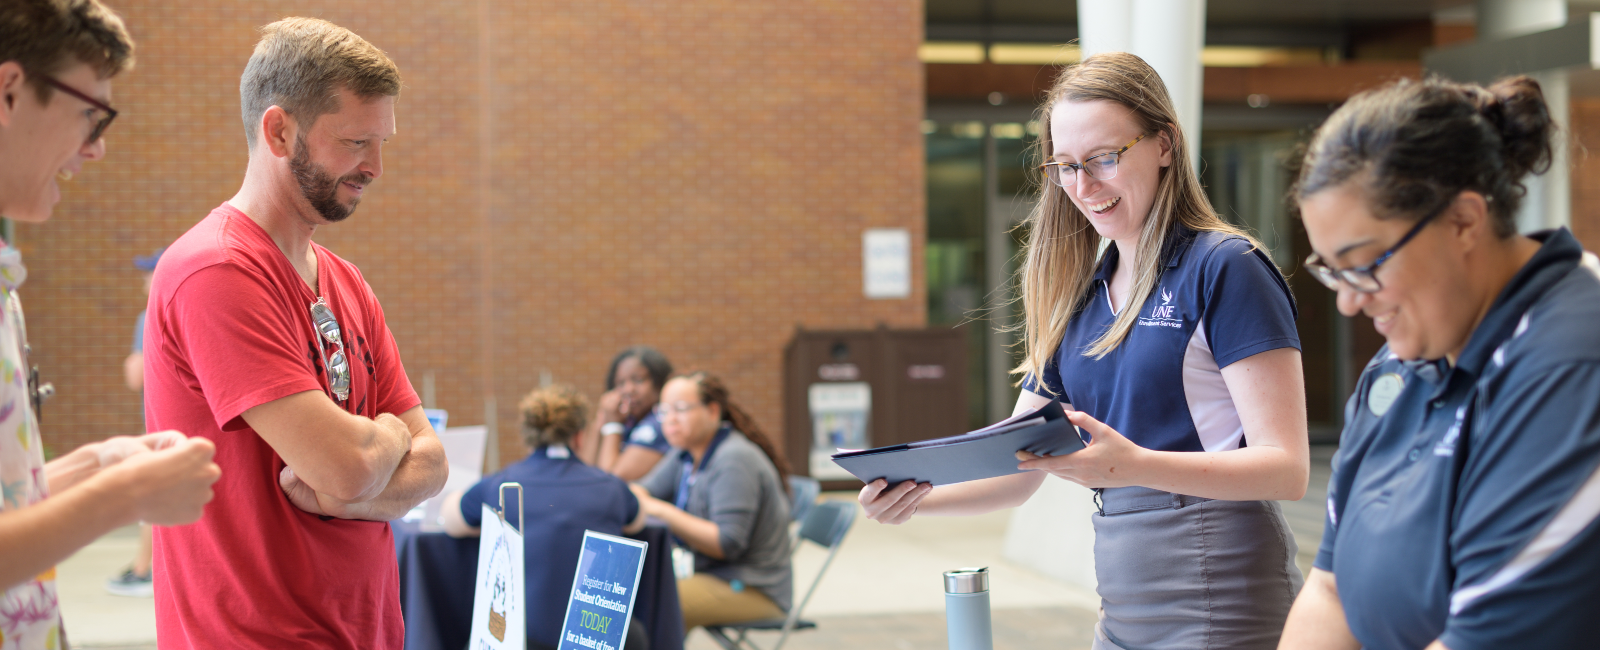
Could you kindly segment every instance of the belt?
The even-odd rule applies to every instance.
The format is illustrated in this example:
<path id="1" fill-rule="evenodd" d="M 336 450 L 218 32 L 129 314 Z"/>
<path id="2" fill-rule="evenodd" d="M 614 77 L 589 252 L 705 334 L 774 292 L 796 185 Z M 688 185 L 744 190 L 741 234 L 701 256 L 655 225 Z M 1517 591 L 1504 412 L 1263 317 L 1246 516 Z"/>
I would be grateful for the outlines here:
<path id="1" fill-rule="evenodd" d="M 1103 488 L 1095 489 L 1095 502 L 1099 516 L 1106 516 L 1165 509 L 1179 509 L 1212 500 L 1207 498 L 1172 493 L 1145 487 L 1134 486 L 1118 488 Z"/>

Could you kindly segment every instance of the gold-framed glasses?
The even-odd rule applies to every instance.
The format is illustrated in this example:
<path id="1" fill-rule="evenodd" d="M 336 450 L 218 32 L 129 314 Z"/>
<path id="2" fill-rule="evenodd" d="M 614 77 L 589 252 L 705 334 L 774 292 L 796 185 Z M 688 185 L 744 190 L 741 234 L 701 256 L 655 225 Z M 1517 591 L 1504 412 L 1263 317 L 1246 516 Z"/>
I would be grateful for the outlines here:
<path id="1" fill-rule="evenodd" d="M 1116 177 L 1120 156 L 1150 134 L 1143 134 L 1118 150 L 1089 157 L 1081 163 L 1049 162 L 1039 166 L 1051 183 L 1064 189 L 1075 186 L 1080 171 L 1097 180 L 1108 180 Z"/>

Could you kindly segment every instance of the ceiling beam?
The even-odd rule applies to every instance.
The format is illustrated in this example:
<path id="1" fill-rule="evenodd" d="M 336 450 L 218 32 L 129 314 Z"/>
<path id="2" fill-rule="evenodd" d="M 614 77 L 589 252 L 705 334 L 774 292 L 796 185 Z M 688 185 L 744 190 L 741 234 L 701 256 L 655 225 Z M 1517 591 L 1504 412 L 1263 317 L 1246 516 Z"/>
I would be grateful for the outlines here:
<path id="1" fill-rule="evenodd" d="M 1267 104 L 1321 104 L 1340 103 L 1353 94 L 1399 78 L 1419 78 L 1423 70 L 1417 62 L 1348 62 L 1332 65 L 1237 68 L 1207 67 L 1204 71 L 1203 101 L 1246 103 L 1251 95 L 1261 95 Z M 1060 67 L 1045 65 L 963 64 L 931 64 L 924 65 L 926 94 L 930 100 L 983 100 L 996 91 L 1004 102 L 1023 102 L 1030 105 L 1039 101 L 1059 72 Z"/>
<path id="2" fill-rule="evenodd" d="M 1474 82 L 1486 84 L 1505 76 L 1574 68 L 1587 69 L 1596 67 L 1600 60 L 1600 13 L 1575 14 L 1561 27 L 1505 39 L 1485 42 L 1481 41 L 1424 51 L 1422 61 L 1424 68 L 1459 82 Z"/>
<path id="3" fill-rule="evenodd" d="M 925 41 L 960 41 L 1062 44 L 1079 38 L 1077 23 L 1038 24 L 1000 23 L 987 25 L 979 23 L 944 23 L 930 22 L 925 25 Z M 1332 28 L 1270 26 L 1207 26 L 1205 39 L 1207 45 L 1281 47 L 1344 47 L 1351 37 L 1344 29 Z"/>

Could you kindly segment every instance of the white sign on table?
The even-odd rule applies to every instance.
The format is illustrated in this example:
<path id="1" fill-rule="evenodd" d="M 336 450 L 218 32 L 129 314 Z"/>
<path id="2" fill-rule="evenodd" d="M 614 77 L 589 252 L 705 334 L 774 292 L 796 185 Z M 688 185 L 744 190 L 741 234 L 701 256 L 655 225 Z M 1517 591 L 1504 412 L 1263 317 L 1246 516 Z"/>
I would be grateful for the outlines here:
<path id="1" fill-rule="evenodd" d="M 520 529 L 522 522 L 522 487 L 514 482 L 501 485 L 500 500 L 501 510 L 497 514 L 487 503 L 482 506 L 481 536 L 469 646 L 469 650 L 526 650 L 526 631 L 524 541 Z M 505 519 L 505 490 L 513 487 L 517 494 L 518 528 L 512 528 Z"/>
<path id="2" fill-rule="evenodd" d="M 480 480 L 487 441 L 487 430 L 484 425 L 469 426 L 435 430 L 439 440 L 444 449 L 449 467 L 449 472 L 445 485 L 438 494 L 421 503 L 402 519 L 409 521 L 420 521 L 420 530 L 427 532 L 436 532 L 444 530 L 439 518 L 447 495 L 470 488 Z M 435 414 L 429 412 L 430 422 Z M 445 421 L 440 418 L 439 425 Z"/>

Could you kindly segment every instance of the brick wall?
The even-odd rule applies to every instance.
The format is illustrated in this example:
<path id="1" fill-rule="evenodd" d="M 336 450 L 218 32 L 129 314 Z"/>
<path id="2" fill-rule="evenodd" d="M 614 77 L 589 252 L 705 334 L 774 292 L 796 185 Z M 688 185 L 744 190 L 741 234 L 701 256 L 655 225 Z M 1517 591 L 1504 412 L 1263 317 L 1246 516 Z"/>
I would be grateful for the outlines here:
<path id="1" fill-rule="evenodd" d="M 142 298 L 132 259 L 172 240 L 237 190 L 246 160 L 236 85 L 260 25 L 290 14 L 322 17 L 352 29 L 388 52 L 401 68 L 406 86 L 397 108 L 398 134 L 386 149 L 385 170 L 351 221 L 319 231 L 317 240 L 361 267 L 383 303 L 415 386 L 430 372 L 453 425 L 482 423 L 489 395 L 496 401 L 503 461 L 518 458 L 514 403 L 546 373 L 597 396 L 610 355 L 627 344 L 655 344 L 682 369 L 705 368 L 721 374 L 764 426 L 780 428 L 780 352 L 795 328 L 918 327 L 926 322 L 922 268 L 923 212 L 921 5 L 915 0 L 868 3 L 810 0 L 776 3 L 712 0 L 648 3 L 617 0 L 290 2 L 112 0 L 138 39 L 138 67 L 115 82 L 114 102 L 124 113 L 109 133 L 109 156 L 74 180 L 50 224 L 16 227 L 31 277 L 24 291 L 37 360 L 60 394 L 44 411 L 45 441 L 55 451 L 140 427 L 138 397 L 121 386 L 119 369 Z M 868 227 L 904 227 L 913 233 L 913 298 L 873 301 L 862 298 L 860 237 Z"/>

